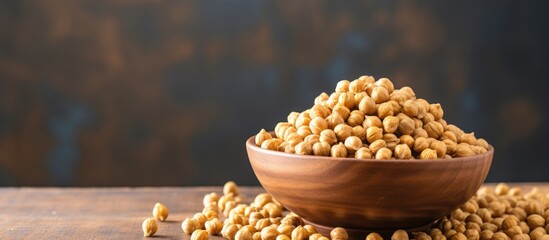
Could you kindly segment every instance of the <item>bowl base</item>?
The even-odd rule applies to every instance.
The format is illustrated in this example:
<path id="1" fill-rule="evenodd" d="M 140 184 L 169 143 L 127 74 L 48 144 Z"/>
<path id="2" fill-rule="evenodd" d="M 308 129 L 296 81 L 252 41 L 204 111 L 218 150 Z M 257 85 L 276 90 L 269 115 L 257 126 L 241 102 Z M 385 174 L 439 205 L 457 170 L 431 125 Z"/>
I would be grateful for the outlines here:
<path id="1" fill-rule="evenodd" d="M 376 232 L 381 235 L 385 239 L 390 239 L 395 230 L 399 229 L 390 230 L 362 229 L 357 229 L 345 228 L 349 236 L 349 240 L 364 240 L 369 233 Z M 305 219 L 303 219 L 305 223 L 311 225 L 321 234 L 329 238 L 331 230 L 336 227 L 327 226 L 316 224 Z M 406 229 L 402 229 L 407 231 L 410 235 L 412 232 L 425 231 L 431 228 L 434 222 L 423 226 L 414 228 Z M 409 237 L 412 239 L 412 236 Z"/>

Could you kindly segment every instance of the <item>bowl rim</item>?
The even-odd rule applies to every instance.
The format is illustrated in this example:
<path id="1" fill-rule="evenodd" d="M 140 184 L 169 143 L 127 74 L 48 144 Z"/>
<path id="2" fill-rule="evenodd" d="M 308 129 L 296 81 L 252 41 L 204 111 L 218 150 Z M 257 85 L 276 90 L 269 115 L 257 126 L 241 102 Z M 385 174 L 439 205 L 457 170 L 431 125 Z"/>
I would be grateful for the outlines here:
<path id="1" fill-rule="evenodd" d="M 494 147 L 489 144 L 489 150 L 485 153 L 473 155 L 471 156 L 448 159 L 443 158 L 431 159 L 397 159 L 393 158 L 385 160 L 375 159 L 362 159 L 343 157 L 320 156 L 312 155 L 300 155 L 266 149 L 261 148 L 255 144 L 255 134 L 246 140 L 246 147 L 258 152 L 265 154 L 273 155 L 281 157 L 302 158 L 306 159 L 323 160 L 336 160 L 354 162 L 377 163 L 384 164 L 382 163 L 392 164 L 396 163 L 405 164 L 430 164 L 438 162 L 444 163 L 449 161 L 453 162 L 460 161 L 458 162 L 467 161 L 477 161 L 485 156 L 493 155 L 494 151 Z"/>

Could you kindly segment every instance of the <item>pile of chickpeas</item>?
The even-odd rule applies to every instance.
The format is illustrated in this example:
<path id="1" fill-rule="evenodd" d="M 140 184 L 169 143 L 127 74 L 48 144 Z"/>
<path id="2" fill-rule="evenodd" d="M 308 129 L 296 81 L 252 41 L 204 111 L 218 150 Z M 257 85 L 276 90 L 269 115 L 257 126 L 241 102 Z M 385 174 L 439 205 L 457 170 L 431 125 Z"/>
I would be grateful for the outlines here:
<path id="1" fill-rule="evenodd" d="M 449 124 L 443 119 L 444 111 L 439 103 L 431 104 L 424 99 L 417 98 L 412 88 L 406 86 L 396 90 L 393 84 L 388 78 L 381 78 L 376 81 L 372 76 L 362 76 L 352 81 L 343 80 L 338 83 L 333 94 L 322 93 L 315 98 L 313 107 L 302 112 L 293 112 L 288 115 L 287 122 L 281 122 L 276 125 L 273 135 L 263 129 L 255 136 L 255 143 L 262 148 L 296 154 L 367 159 L 434 159 L 463 157 L 486 153 L 490 147 L 487 141 L 481 138 L 477 139 L 473 133 L 466 133 L 455 125 Z"/>
<path id="2" fill-rule="evenodd" d="M 474 197 L 447 216 L 435 222 L 429 230 L 409 233 L 404 230 L 397 230 L 391 235 L 391 240 L 407 240 L 411 239 L 424 240 L 549 240 L 549 194 L 543 193 L 536 188 L 523 195 L 520 188 L 510 188 L 507 184 L 501 183 L 493 189 L 489 187 L 482 187 Z M 344 228 L 336 227 L 331 231 L 329 236 L 322 235 L 312 226 L 304 223 L 303 219 L 294 213 L 285 211 L 284 207 L 268 194 L 264 193 L 257 195 L 251 204 L 243 204 L 238 188 L 234 182 L 227 182 L 222 196 L 212 193 L 205 195 L 203 201 L 204 207 L 203 211 L 183 221 L 182 228 L 184 232 L 191 235 L 191 240 L 208 240 L 209 236 L 220 235 L 230 240 L 346 240 L 350 237 Z M 382 240 L 383 236 L 374 232 L 367 235 L 366 240 Z M 224 221 L 219 220 L 224 217 Z"/>

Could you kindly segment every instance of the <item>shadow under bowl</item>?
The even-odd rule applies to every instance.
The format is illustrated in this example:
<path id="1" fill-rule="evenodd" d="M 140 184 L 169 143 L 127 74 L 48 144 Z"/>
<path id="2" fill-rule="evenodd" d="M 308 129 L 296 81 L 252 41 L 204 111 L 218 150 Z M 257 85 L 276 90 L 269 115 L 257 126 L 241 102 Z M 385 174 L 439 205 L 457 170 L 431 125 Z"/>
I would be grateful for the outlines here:
<path id="1" fill-rule="evenodd" d="M 492 145 L 487 153 L 466 157 L 450 159 L 420 160 L 387 160 L 339 158 L 293 154 L 263 149 L 255 145 L 255 135 L 247 140 L 246 145 L 249 160 L 256 176 L 264 189 L 289 210 L 296 213 L 310 223 L 327 227 L 342 227 L 349 229 L 374 231 L 386 231 L 398 229 L 416 229 L 430 224 L 440 218 L 449 214 L 472 197 L 483 183 L 490 169 L 494 151 Z"/>

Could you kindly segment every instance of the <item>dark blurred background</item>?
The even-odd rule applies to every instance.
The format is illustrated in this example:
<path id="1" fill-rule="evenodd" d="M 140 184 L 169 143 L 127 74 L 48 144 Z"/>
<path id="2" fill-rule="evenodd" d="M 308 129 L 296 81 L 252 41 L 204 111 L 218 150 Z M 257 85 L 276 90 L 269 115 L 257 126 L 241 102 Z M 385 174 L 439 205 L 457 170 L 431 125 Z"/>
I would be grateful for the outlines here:
<path id="1" fill-rule="evenodd" d="M 419 96 L 442 104 L 447 121 L 488 140 L 497 149 L 488 181 L 549 181 L 548 135 L 549 71 L 549 1 L 261 1 L 181 1 L 126 0 L 10 1 L 1 0 L 0 5 L 0 185 L 9 186 L 68 186 L 219 185 L 230 179 L 244 185 L 258 184 L 247 159 L 243 141 L 263 128 L 271 129 L 291 111 L 308 109 L 319 92 L 331 92 L 339 80 L 356 78 L 363 74 L 390 77 L 397 87 L 410 85 Z"/>

